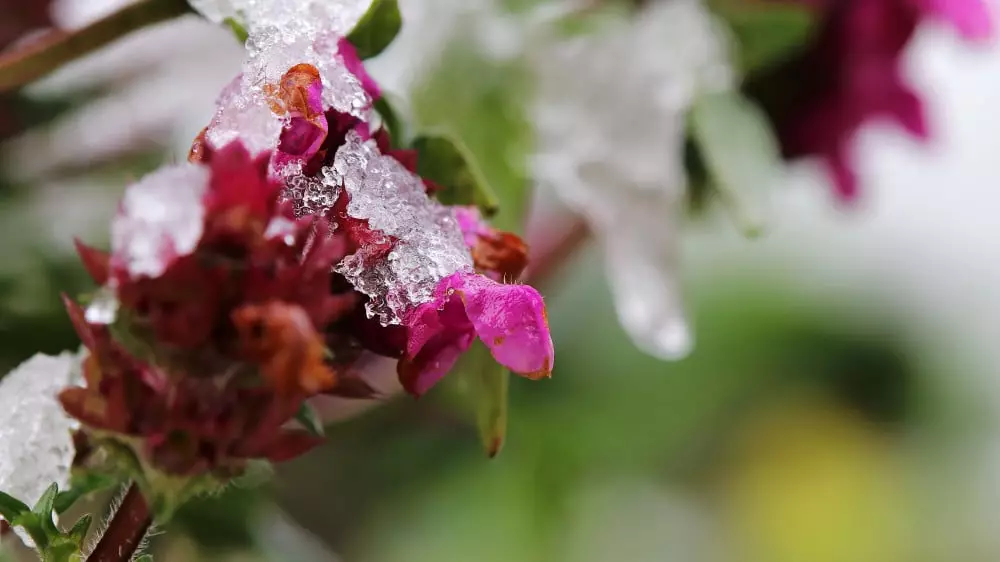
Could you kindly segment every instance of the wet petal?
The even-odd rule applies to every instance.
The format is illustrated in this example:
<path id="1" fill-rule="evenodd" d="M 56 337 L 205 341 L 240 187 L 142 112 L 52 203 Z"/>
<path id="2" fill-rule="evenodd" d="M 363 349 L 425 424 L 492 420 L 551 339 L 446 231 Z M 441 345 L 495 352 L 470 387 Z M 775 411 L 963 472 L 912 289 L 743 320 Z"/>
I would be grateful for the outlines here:
<path id="1" fill-rule="evenodd" d="M 378 85 L 365 69 L 364 64 L 357 54 L 356 49 L 346 38 L 343 37 L 338 40 L 337 44 L 338 52 L 342 58 L 345 66 L 349 72 L 355 76 L 360 81 L 362 86 L 365 91 L 374 101 L 381 97 L 381 92 Z"/>
<path id="2" fill-rule="evenodd" d="M 424 304 L 417 308 L 406 321 L 409 329 L 406 356 L 398 363 L 398 372 L 401 383 L 407 391 L 416 396 L 422 395 L 448 373 L 460 357 L 474 341 L 475 331 L 467 316 L 460 298 L 453 294 L 444 296 L 439 300 Z"/>

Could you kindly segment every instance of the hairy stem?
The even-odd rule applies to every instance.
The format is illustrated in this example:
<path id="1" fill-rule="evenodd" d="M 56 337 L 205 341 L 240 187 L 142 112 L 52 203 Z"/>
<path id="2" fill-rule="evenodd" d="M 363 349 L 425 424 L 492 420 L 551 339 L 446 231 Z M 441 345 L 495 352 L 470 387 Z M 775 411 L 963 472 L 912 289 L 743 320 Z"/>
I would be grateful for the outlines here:
<path id="1" fill-rule="evenodd" d="M 186 0 L 142 0 L 125 7 L 87 26 L 75 31 L 52 30 L 18 48 L 13 49 L 0 55 L 0 92 L 11 90 L 32 82 L 52 72 L 66 63 L 90 53 L 136 30 L 189 13 L 191 9 Z"/>
<path id="2" fill-rule="evenodd" d="M 146 501 L 137 485 L 133 482 L 123 498 L 119 507 L 112 517 L 104 533 L 87 559 L 88 562 L 126 562 L 132 559 L 152 523 L 152 518 Z"/>

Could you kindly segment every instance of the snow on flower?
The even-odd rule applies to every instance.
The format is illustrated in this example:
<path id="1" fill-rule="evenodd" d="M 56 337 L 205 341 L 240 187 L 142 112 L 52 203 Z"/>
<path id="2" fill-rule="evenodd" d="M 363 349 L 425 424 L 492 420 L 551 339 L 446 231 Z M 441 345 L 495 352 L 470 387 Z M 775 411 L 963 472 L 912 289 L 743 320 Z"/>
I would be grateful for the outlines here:
<path id="1" fill-rule="evenodd" d="M 0 379 L 0 489 L 31 506 L 54 481 L 63 489 L 67 486 L 74 450 L 71 433 L 79 424 L 64 413 L 56 396 L 67 385 L 72 383 L 78 368 L 78 357 L 67 352 L 55 357 L 37 354 Z"/>
<path id="2" fill-rule="evenodd" d="M 587 218 L 602 244 L 620 322 L 643 350 L 663 358 L 679 358 L 689 351 L 693 342 L 683 312 L 674 271 L 678 261 L 678 222 L 683 211 L 685 191 L 683 152 L 686 113 L 698 95 L 731 86 L 731 75 L 726 56 L 726 42 L 700 0 L 677 0 L 652 4 L 630 22 L 621 21 L 588 35 L 552 44 L 535 54 L 540 89 L 535 115 L 540 145 L 535 167 L 536 176 Z"/>

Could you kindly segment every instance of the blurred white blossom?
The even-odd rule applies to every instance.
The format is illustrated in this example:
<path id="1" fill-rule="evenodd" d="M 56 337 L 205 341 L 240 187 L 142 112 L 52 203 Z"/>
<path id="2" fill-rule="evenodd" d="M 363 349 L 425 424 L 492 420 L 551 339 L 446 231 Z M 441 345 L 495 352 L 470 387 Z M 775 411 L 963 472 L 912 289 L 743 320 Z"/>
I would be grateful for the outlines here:
<path id="1" fill-rule="evenodd" d="M 621 323 L 642 350 L 662 358 L 680 358 L 693 346 L 674 273 L 679 261 L 678 229 L 685 202 L 686 183 L 683 153 L 687 112 L 699 95 L 729 88 L 732 84 L 725 37 L 699 0 L 676 0 L 654 3 L 629 21 L 609 21 L 603 30 L 569 39 L 554 39 L 532 51 L 539 81 L 539 92 L 534 114 L 539 144 L 535 170 L 537 180 L 553 189 L 588 220 L 604 249 L 609 277 Z"/>
<path id="2" fill-rule="evenodd" d="M 71 353 L 65 352 L 58 356 L 36 355 L 19 366 L 0 380 L 0 490 L 31 505 L 37 501 L 46 488 L 54 482 L 65 488 L 68 483 L 69 469 L 75 453 L 70 432 L 79 424 L 65 414 L 57 398 L 57 393 L 70 384 L 77 372 L 78 357 Z"/>

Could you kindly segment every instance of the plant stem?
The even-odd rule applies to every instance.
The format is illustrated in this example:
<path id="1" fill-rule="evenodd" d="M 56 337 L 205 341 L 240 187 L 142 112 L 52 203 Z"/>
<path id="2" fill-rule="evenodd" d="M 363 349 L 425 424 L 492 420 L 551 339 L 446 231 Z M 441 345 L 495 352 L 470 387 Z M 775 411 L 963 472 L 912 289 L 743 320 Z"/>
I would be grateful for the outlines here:
<path id="1" fill-rule="evenodd" d="M 525 281 L 536 286 L 544 285 L 563 267 L 571 260 L 590 238 L 590 230 L 584 219 L 574 215 L 567 223 L 556 228 L 550 228 L 529 240 L 533 250 L 531 254 Z"/>
<path id="2" fill-rule="evenodd" d="M 0 92 L 14 89 L 43 77 L 66 63 L 90 53 L 136 30 L 183 15 L 192 11 L 186 0 L 140 0 L 76 31 L 51 30 L 38 38 L 0 55 Z"/>
<path id="3" fill-rule="evenodd" d="M 113 515 L 104 533 L 87 559 L 88 562 L 126 562 L 131 560 L 152 523 L 152 518 L 146 501 L 136 484 L 132 482 L 117 511 Z"/>

